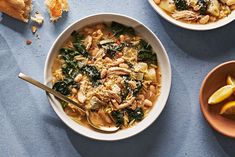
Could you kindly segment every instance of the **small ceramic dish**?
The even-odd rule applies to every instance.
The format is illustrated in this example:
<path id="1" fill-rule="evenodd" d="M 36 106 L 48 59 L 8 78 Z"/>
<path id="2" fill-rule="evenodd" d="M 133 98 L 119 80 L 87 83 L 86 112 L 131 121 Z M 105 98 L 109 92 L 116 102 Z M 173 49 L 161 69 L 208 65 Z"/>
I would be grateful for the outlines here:
<path id="1" fill-rule="evenodd" d="M 175 19 L 170 16 L 164 11 L 156 4 L 155 4 L 154 0 L 148 0 L 150 4 L 156 12 L 166 20 L 171 23 L 175 25 L 186 29 L 193 30 L 202 31 L 206 30 L 210 30 L 218 28 L 223 26 L 235 20 L 235 11 L 232 11 L 232 12 L 229 16 L 212 23 L 204 24 L 191 24 L 183 22 L 180 21 Z"/>
<path id="2" fill-rule="evenodd" d="M 224 101 L 218 104 L 210 105 L 208 104 L 208 100 L 211 95 L 217 90 L 221 87 L 226 85 L 226 79 L 228 75 L 230 75 L 235 78 L 235 61 L 230 61 L 219 65 L 216 67 L 210 72 L 208 74 L 205 78 L 202 84 L 200 91 L 200 100 L 201 110 L 205 118 L 212 127 L 217 131 L 225 135 L 230 137 L 235 138 L 235 116 L 231 116 L 225 117 L 219 114 L 219 112 L 221 108 L 226 102 L 230 100 L 230 99 Z M 231 99 L 235 100 L 235 96 L 232 96 Z"/>
<path id="3" fill-rule="evenodd" d="M 93 139 L 110 141 L 123 139 L 130 137 L 139 133 L 145 129 L 156 120 L 162 111 L 165 106 L 170 91 L 171 83 L 171 69 L 169 60 L 166 52 L 163 46 L 158 38 L 154 34 L 151 30 L 150 30 L 143 24 L 129 17 L 123 15 L 113 14 L 96 14 L 82 19 L 75 22 L 66 28 L 59 36 L 55 41 L 50 50 L 47 57 L 44 70 L 44 83 L 50 87 L 52 86 L 51 82 L 52 78 L 52 67 L 55 57 L 57 56 L 62 44 L 67 40 L 70 35 L 74 30 L 78 30 L 88 25 L 99 23 L 110 23 L 113 21 L 120 23 L 124 25 L 133 27 L 137 33 L 144 37 L 146 41 L 152 45 L 153 51 L 157 53 L 158 61 L 161 71 L 162 78 L 161 85 L 161 90 L 158 99 L 149 113 L 143 120 L 136 125 L 130 128 L 126 129 L 113 133 L 106 133 L 98 132 L 79 124 L 74 121 L 68 116 L 65 113 L 60 104 L 54 96 L 48 95 L 49 102 L 54 110 L 63 122 L 69 127 L 76 132 L 80 134 Z"/>

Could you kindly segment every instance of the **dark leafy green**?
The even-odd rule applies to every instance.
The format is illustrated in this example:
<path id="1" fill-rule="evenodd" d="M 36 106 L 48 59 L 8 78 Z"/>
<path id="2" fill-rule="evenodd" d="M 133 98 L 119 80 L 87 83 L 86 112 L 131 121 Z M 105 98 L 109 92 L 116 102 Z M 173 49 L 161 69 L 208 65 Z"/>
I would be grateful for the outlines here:
<path id="1" fill-rule="evenodd" d="M 71 94 L 71 93 L 70 89 L 73 88 L 79 89 L 80 87 L 80 85 L 73 80 L 75 79 L 69 78 L 64 78 L 66 79 L 57 82 L 53 85 L 53 89 L 61 93 L 62 94 L 67 96 L 67 95 Z"/>
<path id="2" fill-rule="evenodd" d="M 76 42 L 80 42 L 84 39 L 84 35 L 79 33 L 80 32 L 74 31 L 71 33 L 72 38 L 73 37 L 75 41 Z"/>
<path id="3" fill-rule="evenodd" d="M 205 0 L 198 0 L 198 4 L 200 7 L 199 11 L 201 15 L 206 15 L 208 4 Z"/>
<path id="4" fill-rule="evenodd" d="M 73 45 L 75 49 L 77 52 L 85 57 L 89 57 L 89 55 L 87 51 L 86 50 L 85 46 L 84 46 L 82 41 L 84 38 L 84 36 L 78 32 L 77 31 L 73 31 L 71 35 L 72 36 L 74 40 Z"/>
<path id="5" fill-rule="evenodd" d="M 119 36 L 123 34 L 126 34 L 135 35 L 135 31 L 132 27 L 128 27 L 116 22 L 112 22 L 111 27 L 111 29 L 114 34 L 114 36 L 118 37 Z"/>
<path id="6" fill-rule="evenodd" d="M 87 51 L 86 50 L 85 46 L 81 43 L 77 42 L 78 43 L 73 43 L 73 45 L 78 52 L 82 55 L 87 58 L 88 56 L 89 58 L 89 55 Z"/>
<path id="7" fill-rule="evenodd" d="M 68 105 L 68 103 L 64 101 L 61 100 L 60 102 L 63 109 L 67 107 Z"/>
<path id="8" fill-rule="evenodd" d="M 140 47 L 144 50 L 146 50 L 151 51 L 152 49 L 151 45 L 147 42 L 145 40 L 141 39 L 139 43 Z"/>
<path id="9" fill-rule="evenodd" d="M 136 86 L 137 86 L 133 91 L 133 96 L 137 96 L 140 91 L 142 87 L 142 82 L 138 80 L 136 82 Z"/>
<path id="10" fill-rule="evenodd" d="M 177 10 L 180 10 L 178 11 L 183 10 L 187 10 L 188 9 L 188 5 L 186 1 L 187 0 L 174 0 L 175 5 Z"/>
<path id="11" fill-rule="evenodd" d="M 75 51 L 71 49 L 67 48 L 63 48 L 61 49 L 60 50 L 60 54 L 63 59 L 64 59 L 65 63 L 62 67 L 62 71 L 63 73 L 66 77 L 67 78 L 72 78 L 74 79 L 77 75 L 79 73 L 78 62 L 73 58 L 81 53 L 77 52 L 79 51 Z"/>
<path id="12" fill-rule="evenodd" d="M 116 125 L 119 126 L 123 124 L 124 124 L 124 118 L 123 117 L 124 115 L 122 111 L 113 111 L 112 110 L 111 115 L 115 121 Z"/>
<path id="13" fill-rule="evenodd" d="M 139 43 L 139 49 L 137 58 L 139 62 L 145 62 L 149 64 L 153 64 L 157 65 L 157 57 L 156 53 L 153 52 L 152 49 L 151 45 L 147 42 L 145 40 L 141 39 Z"/>
<path id="14" fill-rule="evenodd" d="M 99 84 L 98 80 L 100 79 L 100 73 L 95 66 L 87 65 L 83 67 L 82 66 L 81 71 L 83 71 L 90 79 L 90 80 L 93 84 L 94 85 L 98 85 Z"/>
<path id="15" fill-rule="evenodd" d="M 122 101 L 124 101 L 128 95 L 129 94 L 134 95 L 132 96 L 137 96 L 142 87 L 142 82 L 138 80 L 133 80 L 134 81 L 136 82 L 136 86 L 137 86 L 134 90 L 130 87 L 129 82 L 130 81 L 132 80 L 129 76 L 123 76 L 124 80 L 124 87 L 121 91 L 121 95 Z"/>
<path id="16" fill-rule="evenodd" d="M 59 92 L 64 95 L 69 95 L 70 94 L 69 85 L 64 81 L 60 81 L 56 82 L 53 86 L 53 89 L 57 91 L 58 92 Z"/>
<path id="17" fill-rule="evenodd" d="M 129 123 L 133 120 L 137 121 L 141 121 L 143 119 L 144 115 L 143 109 L 140 107 L 138 107 L 134 110 L 133 110 L 130 108 L 126 108 L 120 111 L 117 111 L 115 110 L 111 112 L 111 115 L 115 122 L 117 126 L 119 126 L 124 124 L 124 112 L 127 113 L 129 121 Z"/>
<path id="18" fill-rule="evenodd" d="M 106 55 L 111 58 L 114 58 L 117 52 L 118 52 L 122 51 L 125 46 L 125 43 L 118 44 L 116 43 L 107 43 L 102 45 L 101 44 L 102 48 L 104 48 L 106 51 Z"/>
<path id="19" fill-rule="evenodd" d="M 144 115 L 143 109 L 139 107 L 138 107 L 134 110 L 133 110 L 130 108 L 126 108 L 125 111 L 126 111 L 128 115 L 129 121 L 132 121 L 133 119 L 137 121 L 141 121 L 143 119 Z"/>
<path id="20" fill-rule="evenodd" d="M 157 65 L 157 58 L 156 54 L 151 51 L 140 50 L 138 53 L 138 61 L 141 62 L 145 62 L 149 64 L 153 64 Z"/>
<path id="21" fill-rule="evenodd" d="M 60 50 L 60 54 L 64 60 L 73 60 L 75 56 L 79 55 L 80 53 L 79 52 L 69 48 L 61 48 Z"/>

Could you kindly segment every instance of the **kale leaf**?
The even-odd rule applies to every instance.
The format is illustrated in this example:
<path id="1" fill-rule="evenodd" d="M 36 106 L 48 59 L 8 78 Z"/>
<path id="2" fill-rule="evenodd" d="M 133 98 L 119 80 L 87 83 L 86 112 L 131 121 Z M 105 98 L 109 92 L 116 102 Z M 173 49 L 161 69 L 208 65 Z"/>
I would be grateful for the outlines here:
<path id="1" fill-rule="evenodd" d="M 153 52 L 152 49 L 151 45 L 147 42 L 145 40 L 141 39 L 139 43 L 139 49 L 137 58 L 139 62 L 145 62 L 149 64 L 153 64 L 157 65 L 157 57 L 156 53 Z"/>
<path id="2" fill-rule="evenodd" d="M 88 51 L 87 53 L 85 46 L 81 43 L 79 42 L 75 42 L 77 43 L 73 43 L 73 45 L 78 52 L 83 56 L 87 58 L 89 57 Z"/>
<path id="3" fill-rule="evenodd" d="M 90 80 L 93 84 L 94 85 L 98 85 L 99 84 L 98 81 L 100 78 L 100 73 L 95 66 L 87 65 L 85 65 L 85 66 L 81 68 L 81 72 L 82 70 L 90 79 Z"/>
<path id="4" fill-rule="evenodd" d="M 117 52 L 118 52 L 122 51 L 125 46 L 125 43 L 118 44 L 116 43 L 105 43 L 107 44 L 103 44 L 100 46 L 106 50 L 106 55 L 111 58 L 114 58 Z"/>
<path id="5" fill-rule="evenodd" d="M 140 50 L 138 53 L 138 57 L 137 58 L 139 62 L 145 62 L 149 64 L 152 64 L 157 65 L 157 57 L 155 53 L 151 51 Z"/>
<path id="6" fill-rule="evenodd" d="M 141 39 L 139 43 L 140 47 L 145 50 L 151 51 L 152 49 L 151 45 L 147 42 L 145 40 Z"/>
<path id="7" fill-rule="evenodd" d="M 128 76 L 123 76 L 124 80 L 124 87 L 121 92 L 121 97 L 123 102 L 124 101 L 128 95 L 129 94 L 134 95 L 132 96 L 137 96 L 142 87 L 142 82 L 138 80 L 133 80 L 134 81 L 136 82 L 136 86 L 138 86 L 134 89 L 132 89 L 129 84 L 129 80 L 130 82 L 132 79 Z"/>
<path id="8" fill-rule="evenodd" d="M 137 121 L 141 121 L 143 119 L 144 115 L 143 109 L 140 107 L 138 107 L 134 110 L 130 108 L 126 108 L 120 111 L 117 111 L 115 110 L 111 112 L 111 115 L 115 122 L 117 126 L 123 125 L 124 123 L 124 112 L 126 112 L 128 116 L 129 122 L 129 123 L 133 120 Z"/>
<path id="9" fill-rule="evenodd" d="M 67 95 L 71 94 L 71 93 L 70 89 L 73 88 L 79 89 L 80 87 L 80 85 L 73 80 L 75 79 L 70 78 L 66 78 L 63 80 L 61 80 L 55 83 L 52 88 L 57 91 L 61 93 L 62 94 L 67 96 Z"/>
<path id="10" fill-rule="evenodd" d="M 131 122 L 133 120 L 137 121 L 141 121 L 143 119 L 144 115 L 143 109 L 140 107 L 138 107 L 134 110 L 133 110 L 130 108 L 126 108 L 125 111 L 127 112 L 129 121 Z"/>
<path id="11" fill-rule="evenodd" d="M 175 5 L 177 10 L 187 10 L 188 9 L 188 5 L 186 1 L 187 0 L 174 0 Z"/>
<path id="12" fill-rule="evenodd" d="M 67 83 L 68 82 L 63 81 L 59 81 L 57 82 L 53 85 L 53 89 L 57 91 L 58 92 L 59 92 L 64 95 L 69 95 L 70 93 L 69 87 Z"/>
<path id="13" fill-rule="evenodd" d="M 113 111 L 112 110 L 111 115 L 113 118 L 117 126 L 119 126 L 123 124 L 124 124 L 124 118 L 123 117 L 124 115 L 122 111 Z"/>
<path id="14" fill-rule="evenodd" d="M 87 58 L 88 56 L 89 58 L 89 55 L 87 51 L 86 50 L 85 45 L 84 47 L 82 40 L 83 42 L 84 37 L 83 35 L 76 31 L 73 31 L 71 35 L 72 36 L 74 40 L 73 45 L 77 52 Z"/>
<path id="15" fill-rule="evenodd" d="M 71 33 L 72 38 L 73 37 L 75 41 L 76 42 L 80 42 L 84 39 L 84 35 L 79 33 L 80 32 L 74 31 Z"/>
<path id="16" fill-rule="evenodd" d="M 135 35 L 135 31 L 132 27 L 128 27 L 116 22 L 112 22 L 111 27 L 111 29 L 114 34 L 114 36 L 118 37 L 119 36 L 123 34 L 126 34 Z"/>
<path id="17" fill-rule="evenodd" d="M 199 11 L 201 15 L 206 15 L 208 4 L 205 0 L 198 0 L 198 4 L 200 7 Z"/>
<path id="18" fill-rule="evenodd" d="M 136 87 L 133 91 L 133 96 L 137 96 L 140 91 L 142 87 L 142 82 L 138 80 L 136 82 Z"/>

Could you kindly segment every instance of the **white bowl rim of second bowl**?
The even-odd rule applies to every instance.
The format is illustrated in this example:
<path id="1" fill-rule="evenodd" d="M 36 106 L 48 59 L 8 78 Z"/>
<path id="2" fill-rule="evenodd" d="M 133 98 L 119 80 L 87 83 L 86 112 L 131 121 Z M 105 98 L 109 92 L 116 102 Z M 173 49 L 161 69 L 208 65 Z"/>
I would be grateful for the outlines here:
<path id="1" fill-rule="evenodd" d="M 52 59 L 53 51 L 58 41 L 60 41 L 67 31 L 68 32 L 70 29 L 77 30 L 73 27 L 84 21 L 88 19 L 93 18 L 100 16 L 102 16 L 120 18 L 131 21 L 139 25 L 144 27 L 150 34 L 159 45 L 159 48 L 162 50 L 161 55 L 162 53 L 164 60 L 165 58 L 166 74 L 166 80 L 165 84 L 166 84 L 164 93 L 161 93 L 159 97 L 161 97 L 161 102 L 160 106 L 157 111 L 157 113 L 152 119 L 148 118 L 148 121 L 146 120 L 145 123 L 142 123 L 149 115 L 146 117 L 141 121 L 142 125 L 142 127 L 138 124 L 130 128 L 116 132 L 120 134 L 106 134 L 95 131 L 78 124 L 69 118 L 64 112 L 62 113 L 56 106 L 54 101 L 56 101 L 53 96 L 52 96 L 48 94 L 48 99 L 50 104 L 56 113 L 59 117 L 66 125 L 77 133 L 92 139 L 106 141 L 113 141 L 125 139 L 133 136 L 141 132 L 148 127 L 158 118 L 165 106 L 170 92 L 172 77 L 170 61 L 166 51 L 161 42 L 155 34 L 146 26 L 142 23 L 135 19 L 125 15 L 113 13 L 98 13 L 100 14 L 95 14 L 87 16 L 81 19 L 77 20 L 73 23 L 68 26 L 56 39 L 52 45 L 46 58 L 46 61 L 44 67 L 44 84 L 48 85 L 48 83 L 51 78 L 48 78 L 48 73 L 49 65 Z M 117 21 L 114 18 L 113 21 Z M 97 23 L 96 21 L 92 24 Z M 150 112 L 154 109 L 152 108 Z M 90 132 L 89 134 L 86 132 Z M 158 101 L 157 99 L 156 104 Z"/>
<path id="2" fill-rule="evenodd" d="M 191 24 L 183 22 L 180 21 L 175 19 L 170 16 L 164 11 L 156 4 L 155 4 L 154 0 L 148 0 L 153 9 L 163 18 L 169 22 L 173 24 L 182 28 L 189 29 L 187 30 L 203 31 L 216 29 L 226 25 L 232 22 L 233 21 L 235 21 L 235 10 L 232 11 L 231 14 L 226 17 L 219 20 L 215 22 L 213 22 L 206 24 Z"/>

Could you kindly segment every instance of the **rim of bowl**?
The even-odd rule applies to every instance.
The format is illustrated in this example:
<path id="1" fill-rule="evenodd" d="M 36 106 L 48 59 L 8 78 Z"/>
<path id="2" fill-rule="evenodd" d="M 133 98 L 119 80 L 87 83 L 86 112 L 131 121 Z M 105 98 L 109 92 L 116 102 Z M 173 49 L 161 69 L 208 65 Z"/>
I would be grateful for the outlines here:
<path id="1" fill-rule="evenodd" d="M 44 84 L 47 85 L 47 72 L 49 67 L 49 62 L 51 58 L 53 53 L 54 53 L 53 50 L 57 42 L 61 39 L 64 34 L 68 30 L 75 25 L 80 22 L 96 16 L 116 16 L 121 18 L 125 18 L 127 20 L 131 20 L 135 22 L 144 27 L 154 38 L 154 40 L 158 42 L 160 49 L 161 49 L 166 61 L 166 65 L 168 66 L 168 77 L 169 75 L 168 82 L 169 83 L 166 87 L 165 92 L 166 95 L 163 98 L 162 103 L 163 105 L 157 110 L 159 110 L 159 114 L 153 118 L 150 122 L 143 127 L 138 129 L 135 133 L 126 134 L 121 137 L 114 137 L 110 139 L 109 138 L 97 137 L 91 135 L 87 135 L 86 133 L 78 131 L 67 123 L 65 118 L 64 117 L 64 116 L 59 113 L 60 111 L 56 109 L 56 105 L 52 101 L 51 95 L 47 93 L 48 102 L 49 100 L 50 105 L 56 113 L 57 115 L 63 122 L 65 124 L 71 129 L 77 133 L 88 138 L 101 141 L 115 141 L 124 139 L 129 138 L 133 136 L 138 134 L 150 126 L 160 115 L 165 107 L 166 104 L 170 93 L 172 80 L 171 64 L 167 53 L 163 45 L 157 36 L 146 26 L 142 23 L 135 19 L 126 15 L 115 13 L 99 13 L 97 14 L 92 14 L 79 19 L 74 22 L 65 28 L 59 35 L 53 43 L 48 52 L 44 66 Z M 139 125 L 137 124 L 138 125 L 126 129 L 122 131 L 124 131 L 135 127 Z M 79 125 L 85 128 L 88 128 L 78 123 L 76 124 Z M 157 101 L 155 103 L 159 101 L 157 99 Z M 93 22 L 96 23 L 98 22 Z M 109 134 L 111 133 L 106 133 Z"/>
<path id="2" fill-rule="evenodd" d="M 201 107 L 203 106 L 203 100 L 202 102 L 203 98 L 203 89 L 205 85 L 208 78 L 218 69 L 228 64 L 235 63 L 235 60 L 230 60 L 232 61 L 228 61 L 220 64 L 213 68 L 205 77 L 203 81 L 200 89 L 200 93 L 199 97 L 200 105 L 201 113 L 202 111 L 203 115 L 206 120 L 210 125 L 213 129 L 222 134 L 229 137 L 234 138 L 235 138 L 235 135 L 232 135 L 228 134 L 218 127 L 217 126 L 216 124 L 211 122 L 208 117 L 209 115 L 205 113 L 207 112 L 205 108 Z"/>
<path id="3" fill-rule="evenodd" d="M 183 22 L 180 21 L 175 19 L 170 16 L 164 11 L 156 4 L 155 4 L 154 0 L 148 0 L 148 1 L 154 10 L 162 17 L 169 22 L 175 25 L 185 29 L 199 31 L 213 30 L 214 29 L 219 28 L 228 24 L 235 20 L 235 10 L 232 11 L 231 14 L 226 17 L 219 20 L 218 21 L 206 24 L 191 24 Z"/>

